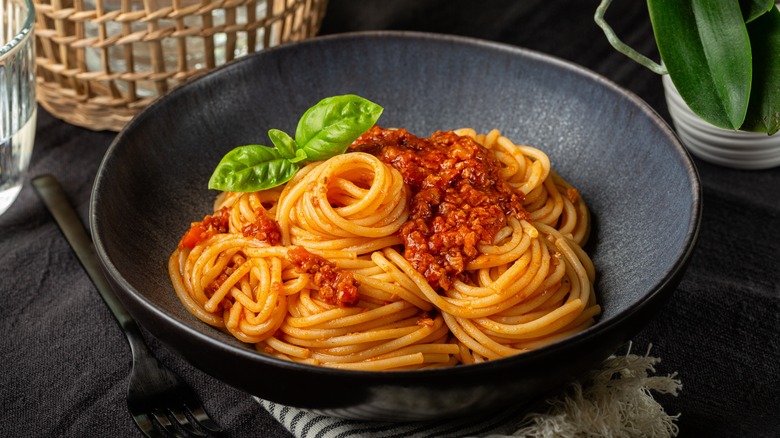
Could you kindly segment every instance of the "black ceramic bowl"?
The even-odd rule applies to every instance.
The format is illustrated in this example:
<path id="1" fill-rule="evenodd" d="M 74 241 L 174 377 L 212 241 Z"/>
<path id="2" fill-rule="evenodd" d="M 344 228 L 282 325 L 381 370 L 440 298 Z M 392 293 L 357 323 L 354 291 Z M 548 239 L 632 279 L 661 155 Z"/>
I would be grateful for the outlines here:
<path id="1" fill-rule="evenodd" d="M 656 314 L 678 284 L 695 243 L 700 216 L 700 187 L 694 166 L 668 126 L 641 100 L 595 74 L 568 63 L 515 47 L 454 37 L 384 32 L 325 37 L 268 50 L 245 58 L 188 83 L 155 102 L 127 125 L 108 150 L 96 179 L 91 204 L 91 226 L 98 253 L 121 300 L 142 325 L 195 366 L 236 388 L 278 403 L 347 417 L 398 420 L 442 418 L 535 399 L 596 365 L 634 335 Z M 209 212 L 216 193 L 207 189 L 208 178 L 222 155 L 235 146 L 253 143 L 270 144 L 265 135 L 270 126 L 293 133 L 299 116 L 322 97 L 355 93 L 385 106 L 380 125 L 407 128 L 413 133 L 426 136 L 436 131 L 470 126 L 483 133 L 494 127 L 516 142 L 533 145 L 549 153 L 554 169 L 578 187 L 592 210 L 594 225 L 588 248 L 597 268 L 596 290 L 604 313 L 592 328 L 548 347 L 517 356 L 482 364 L 424 371 L 368 372 L 338 370 L 294 364 L 266 356 L 192 317 L 176 298 L 166 271 L 166 261 L 189 224 Z"/>

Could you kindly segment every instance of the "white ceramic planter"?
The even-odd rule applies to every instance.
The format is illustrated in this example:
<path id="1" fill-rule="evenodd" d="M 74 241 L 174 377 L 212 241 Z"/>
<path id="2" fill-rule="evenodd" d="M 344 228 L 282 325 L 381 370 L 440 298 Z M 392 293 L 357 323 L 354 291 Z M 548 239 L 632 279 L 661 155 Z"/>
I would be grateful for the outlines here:
<path id="1" fill-rule="evenodd" d="M 685 146 L 692 154 L 706 161 L 732 168 L 747 169 L 766 169 L 780 166 L 780 133 L 770 136 L 765 134 L 721 129 L 706 122 L 692 112 L 682 99 L 667 74 L 662 77 L 668 109 L 678 135 Z"/>

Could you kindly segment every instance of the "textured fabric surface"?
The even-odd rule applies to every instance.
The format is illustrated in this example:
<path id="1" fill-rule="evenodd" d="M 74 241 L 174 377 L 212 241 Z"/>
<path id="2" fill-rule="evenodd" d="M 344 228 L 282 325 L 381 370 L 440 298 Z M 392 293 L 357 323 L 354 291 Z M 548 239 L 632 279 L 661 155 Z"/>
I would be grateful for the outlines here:
<path id="1" fill-rule="evenodd" d="M 626 353 L 616 354 L 604 360 L 601 366 L 588 372 L 557 394 L 528 405 L 508 405 L 499 410 L 475 416 L 413 423 L 388 423 L 360 421 L 329 417 L 281 405 L 257 398 L 258 402 L 297 438 L 374 438 L 378 434 L 384 437 L 431 438 L 458 436 L 470 438 L 567 438 L 595 436 L 637 436 L 657 438 L 668 438 L 679 433 L 675 422 L 679 415 L 670 415 L 653 397 L 658 394 L 678 394 L 682 384 L 673 373 L 669 375 L 656 375 L 655 370 L 660 358 L 633 353 L 629 342 Z"/>
<path id="2" fill-rule="evenodd" d="M 100 160 L 115 134 L 77 128 L 56 120 L 41 110 L 31 168 L 26 184 L 15 204 L 0 219 L 0 355 L 0 436 L 37 437 L 141 436 L 126 410 L 125 399 L 131 351 L 113 319 L 29 183 L 29 178 L 49 172 L 59 178 L 83 221 L 87 222 L 89 194 Z M 763 171 L 732 170 L 696 160 L 704 191 L 704 209 L 698 245 L 685 276 L 664 311 L 634 339 L 635 345 L 653 344 L 653 355 L 662 358 L 658 374 L 677 372 L 684 385 L 678 396 L 657 398 L 669 414 L 679 414 L 680 436 L 735 437 L 770 437 L 780 435 L 780 340 L 780 180 L 780 168 Z M 633 92 L 667 117 L 660 78 L 612 50 L 592 19 L 598 1 L 493 0 L 489 3 L 463 0 L 330 0 L 321 34 L 374 29 L 416 30 L 471 36 L 517 45 L 573 61 L 602 75 Z M 227 430 L 225 436 L 283 438 L 291 435 L 248 394 L 229 387 L 195 369 L 151 337 L 146 338 L 159 358 L 192 385 L 213 417 Z M 657 60 L 644 2 L 616 1 L 607 17 L 619 35 L 635 48 Z"/>

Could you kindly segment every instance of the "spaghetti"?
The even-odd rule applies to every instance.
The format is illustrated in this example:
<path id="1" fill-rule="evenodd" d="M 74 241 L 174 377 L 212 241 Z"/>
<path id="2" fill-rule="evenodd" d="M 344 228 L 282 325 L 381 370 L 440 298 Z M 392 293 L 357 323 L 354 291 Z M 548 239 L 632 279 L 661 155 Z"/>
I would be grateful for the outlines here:
<path id="1" fill-rule="evenodd" d="M 216 199 L 214 213 L 191 226 L 170 258 L 168 268 L 176 294 L 187 309 L 201 321 L 224 330 L 263 353 L 298 362 L 331 367 L 362 370 L 399 370 L 476 363 L 530 351 L 574 334 L 593 324 L 600 311 L 593 289 L 594 267 L 582 247 L 589 235 L 589 212 L 578 192 L 551 169 L 548 157 L 536 148 L 515 144 L 495 130 L 483 136 L 470 129 L 437 133 L 425 140 L 403 131 L 374 127 L 352 144 L 350 152 L 304 166 L 285 186 L 251 193 L 224 192 Z"/>

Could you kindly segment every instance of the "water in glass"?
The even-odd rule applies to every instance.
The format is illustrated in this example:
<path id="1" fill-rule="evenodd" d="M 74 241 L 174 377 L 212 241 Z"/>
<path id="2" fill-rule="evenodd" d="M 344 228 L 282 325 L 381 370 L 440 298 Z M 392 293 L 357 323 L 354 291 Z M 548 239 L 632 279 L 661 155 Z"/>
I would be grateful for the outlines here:
<path id="1" fill-rule="evenodd" d="M 11 205 L 20 192 L 29 163 L 34 141 L 37 109 L 35 98 L 35 52 L 33 6 L 31 0 L 0 0 L 0 214 L 4 213 Z"/>

